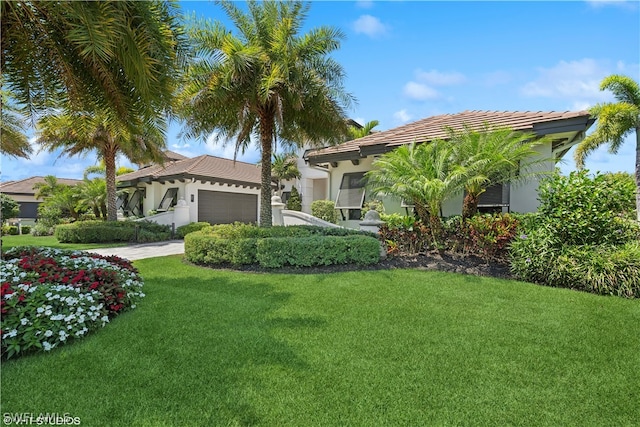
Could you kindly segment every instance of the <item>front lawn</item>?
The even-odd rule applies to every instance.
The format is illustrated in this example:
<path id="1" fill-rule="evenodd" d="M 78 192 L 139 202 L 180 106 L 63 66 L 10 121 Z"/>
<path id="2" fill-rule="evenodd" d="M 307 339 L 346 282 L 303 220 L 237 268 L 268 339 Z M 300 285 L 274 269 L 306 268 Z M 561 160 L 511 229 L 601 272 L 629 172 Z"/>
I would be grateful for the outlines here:
<path id="1" fill-rule="evenodd" d="M 637 326 L 640 322 L 640 302 L 497 279 L 412 270 L 371 271 L 310 275 L 255 274 L 209 270 L 184 264 L 178 256 L 135 261 L 145 281 L 145 297 L 136 310 L 121 315 L 103 329 L 78 342 L 47 353 L 2 362 L 2 413 L 67 413 L 89 426 L 183 426 L 244 425 L 286 426 L 473 425 L 634 425 L 640 417 L 640 341 Z"/>

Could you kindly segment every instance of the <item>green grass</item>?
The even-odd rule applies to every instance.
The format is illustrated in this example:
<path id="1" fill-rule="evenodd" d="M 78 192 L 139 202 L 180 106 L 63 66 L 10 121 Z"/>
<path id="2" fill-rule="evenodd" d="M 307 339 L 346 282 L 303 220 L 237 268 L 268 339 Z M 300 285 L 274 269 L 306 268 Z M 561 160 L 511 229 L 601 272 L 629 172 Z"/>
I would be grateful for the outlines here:
<path id="1" fill-rule="evenodd" d="M 214 271 L 183 264 L 177 256 L 136 261 L 144 279 L 147 296 L 137 309 L 115 319 L 107 328 L 79 342 L 53 352 L 2 363 L 2 413 L 57 412 L 79 417 L 85 426 L 219 426 L 236 425 L 293 426 L 551 425 L 610 426 L 636 425 L 640 417 L 640 334 L 640 302 L 495 279 L 421 271 L 370 271 L 315 275 L 278 275 Z"/>
<path id="2" fill-rule="evenodd" d="M 100 248 L 126 246 L 126 243 L 89 243 L 83 244 L 61 243 L 53 236 L 35 236 L 28 234 L 30 235 L 2 235 L 2 251 L 18 246 L 36 246 L 49 247 L 63 249 L 83 250 Z"/>

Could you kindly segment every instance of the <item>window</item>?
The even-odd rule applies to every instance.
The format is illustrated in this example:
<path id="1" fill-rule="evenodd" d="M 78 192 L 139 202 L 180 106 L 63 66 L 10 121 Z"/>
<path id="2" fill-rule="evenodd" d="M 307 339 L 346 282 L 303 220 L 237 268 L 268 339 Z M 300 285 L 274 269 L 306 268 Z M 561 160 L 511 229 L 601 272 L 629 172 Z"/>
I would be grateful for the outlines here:
<path id="1" fill-rule="evenodd" d="M 342 178 L 335 205 L 335 209 L 361 209 L 365 198 L 364 177 L 365 172 L 359 172 L 357 173 L 345 173 Z"/>
<path id="2" fill-rule="evenodd" d="M 171 207 L 175 206 L 177 204 L 177 200 L 178 188 L 169 188 L 165 193 L 156 211 L 167 211 Z"/>
<path id="3" fill-rule="evenodd" d="M 142 193 L 140 190 L 136 190 L 128 199 L 126 203 L 126 207 L 124 209 L 125 215 L 142 216 Z"/>
<path id="4" fill-rule="evenodd" d="M 505 207 L 509 210 L 510 204 L 510 188 L 509 184 L 496 184 L 489 187 L 479 197 L 478 210 L 482 213 L 502 212 L 502 208 Z"/>

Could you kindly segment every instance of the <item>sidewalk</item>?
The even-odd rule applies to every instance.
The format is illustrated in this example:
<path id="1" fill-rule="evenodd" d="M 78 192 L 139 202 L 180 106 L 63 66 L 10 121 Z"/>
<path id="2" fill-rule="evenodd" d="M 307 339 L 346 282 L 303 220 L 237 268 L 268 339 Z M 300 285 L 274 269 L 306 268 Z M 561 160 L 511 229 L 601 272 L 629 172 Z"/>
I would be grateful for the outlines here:
<path id="1" fill-rule="evenodd" d="M 92 249 L 86 251 L 106 256 L 116 256 L 133 261 L 133 260 L 179 254 L 184 254 L 184 240 L 173 240 L 171 241 L 167 241 L 132 245 L 128 246 L 108 248 Z"/>

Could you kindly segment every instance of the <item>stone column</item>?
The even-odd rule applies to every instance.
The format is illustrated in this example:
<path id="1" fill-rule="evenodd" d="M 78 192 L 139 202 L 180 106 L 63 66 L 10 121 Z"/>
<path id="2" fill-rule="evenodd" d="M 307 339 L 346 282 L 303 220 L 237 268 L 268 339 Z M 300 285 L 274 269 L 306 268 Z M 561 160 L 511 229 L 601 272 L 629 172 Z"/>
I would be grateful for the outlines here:
<path id="1" fill-rule="evenodd" d="M 277 226 L 283 226 L 284 224 L 282 216 L 282 211 L 286 206 L 281 200 L 280 196 L 275 195 L 271 197 L 272 215 L 272 225 Z"/>
<path id="2" fill-rule="evenodd" d="M 190 222 L 190 212 L 189 214 L 190 209 L 186 201 L 182 198 L 178 200 L 177 204 L 174 208 L 174 216 L 173 221 L 176 227 L 189 224 Z"/>

